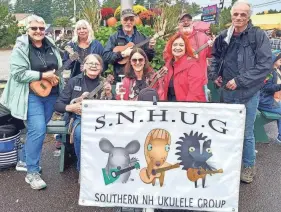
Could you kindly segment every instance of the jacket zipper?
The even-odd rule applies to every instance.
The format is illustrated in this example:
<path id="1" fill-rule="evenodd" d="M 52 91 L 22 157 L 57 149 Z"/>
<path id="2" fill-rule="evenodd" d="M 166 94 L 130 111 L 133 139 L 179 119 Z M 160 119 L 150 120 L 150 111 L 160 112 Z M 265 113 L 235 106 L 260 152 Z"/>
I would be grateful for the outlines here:
<path id="1" fill-rule="evenodd" d="M 38 51 L 37 50 L 37 54 L 42 63 L 43 63 L 44 67 L 47 67 L 47 65 L 45 61 L 41 55 L 42 54 Z"/>

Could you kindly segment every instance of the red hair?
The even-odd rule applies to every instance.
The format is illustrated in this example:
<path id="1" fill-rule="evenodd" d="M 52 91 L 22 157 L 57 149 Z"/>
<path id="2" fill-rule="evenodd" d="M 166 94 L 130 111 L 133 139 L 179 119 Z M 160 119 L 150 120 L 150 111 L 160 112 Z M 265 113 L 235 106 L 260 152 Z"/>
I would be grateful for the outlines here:
<path id="1" fill-rule="evenodd" d="M 182 38 L 184 42 L 185 46 L 185 55 L 189 57 L 194 57 L 193 50 L 188 38 L 184 33 L 179 32 L 177 33 L 170 38 L 167 43 L 167 50 L 166 48 L 167 53 L 167 57 L 170 61 L 173 57 L 172 50 L 172 46 L 175 40 L 179 39 L 177 38 Z"/>

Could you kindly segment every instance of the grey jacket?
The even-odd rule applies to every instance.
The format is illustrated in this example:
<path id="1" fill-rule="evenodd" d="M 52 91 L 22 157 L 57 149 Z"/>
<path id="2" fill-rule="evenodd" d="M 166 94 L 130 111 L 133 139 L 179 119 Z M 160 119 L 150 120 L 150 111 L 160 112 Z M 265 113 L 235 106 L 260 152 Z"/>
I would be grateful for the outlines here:
<path id="1" fill-rule="evenodd" d="M 234 79 L 237 85 L 237 88 L 235 92 L 224 89 L 222 93 L 224 97 L 224 102 L 237 103 L 245 103 L 253 96 L 263 87 L 266 76 L 270 73 L 272 69 L 271 48 L 269 40 L 264 31 L 260 29 L 255 27 L 254 28 L 250 21 L 247 28 L 244 32 L 242 32 L 239 38 L 239 42 L 240 46 L 237 52 L 238 54 L 237 60 L 238 68 L 239 73 Z M 215 41 L 212 54 L 213 58 L 208 75 L 209 80 L 215 81 L 221 75 L 223 79 L 223 87 L 228 82 L 223 78 L 230 78 L 223 73 L 223 67 L 222 62 L 227 55 L 227 50 L 233 31 L 233 27 L 231 27 L 227 30 L 222 31 Z"/>

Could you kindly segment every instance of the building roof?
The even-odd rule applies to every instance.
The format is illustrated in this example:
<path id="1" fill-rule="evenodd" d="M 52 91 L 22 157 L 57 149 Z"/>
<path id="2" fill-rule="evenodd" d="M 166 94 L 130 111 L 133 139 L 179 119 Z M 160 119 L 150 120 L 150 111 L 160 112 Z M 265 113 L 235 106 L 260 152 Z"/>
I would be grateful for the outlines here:
<path id="1" fill-rule="evenodd" d="M 14 15 L 17 21 L 20 21 L 28 17 L 29 16 L 33 15 L 32 14 L 24 13 L 15 13 Z"/>

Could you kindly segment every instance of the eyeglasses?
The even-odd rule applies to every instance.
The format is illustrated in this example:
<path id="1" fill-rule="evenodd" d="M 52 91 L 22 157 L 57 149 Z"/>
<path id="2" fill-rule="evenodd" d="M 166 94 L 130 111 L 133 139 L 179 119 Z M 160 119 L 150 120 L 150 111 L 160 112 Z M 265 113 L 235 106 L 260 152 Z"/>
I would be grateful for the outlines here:
<path id="1" fill-rule="evenodd" d="M 248 15 L 245 13 L 234 13 L 233 16 L 238 17 L 239 15 L 243 18 L 246 18 Z"/>
<path id="2" fill-rule="evenodd" d="M 101 65 L 98 63 L 84 63 L 87 65 L 91 67 L 95 67 L 96 66 L 97 67 Z"/>
<path id="3" fill-rule="evenodd" d="M 41 31 L 45 31 L 45 27 L 30 27 L 31 30 L 36 31 L 39 29 Z"/>
<path id="4" fill-rule="evenodd" d="M 137 61 L 140 63 L 144 62 L 144 58 L 134 58 L 130 60 L 134 63 L 137 63 Z"/>

